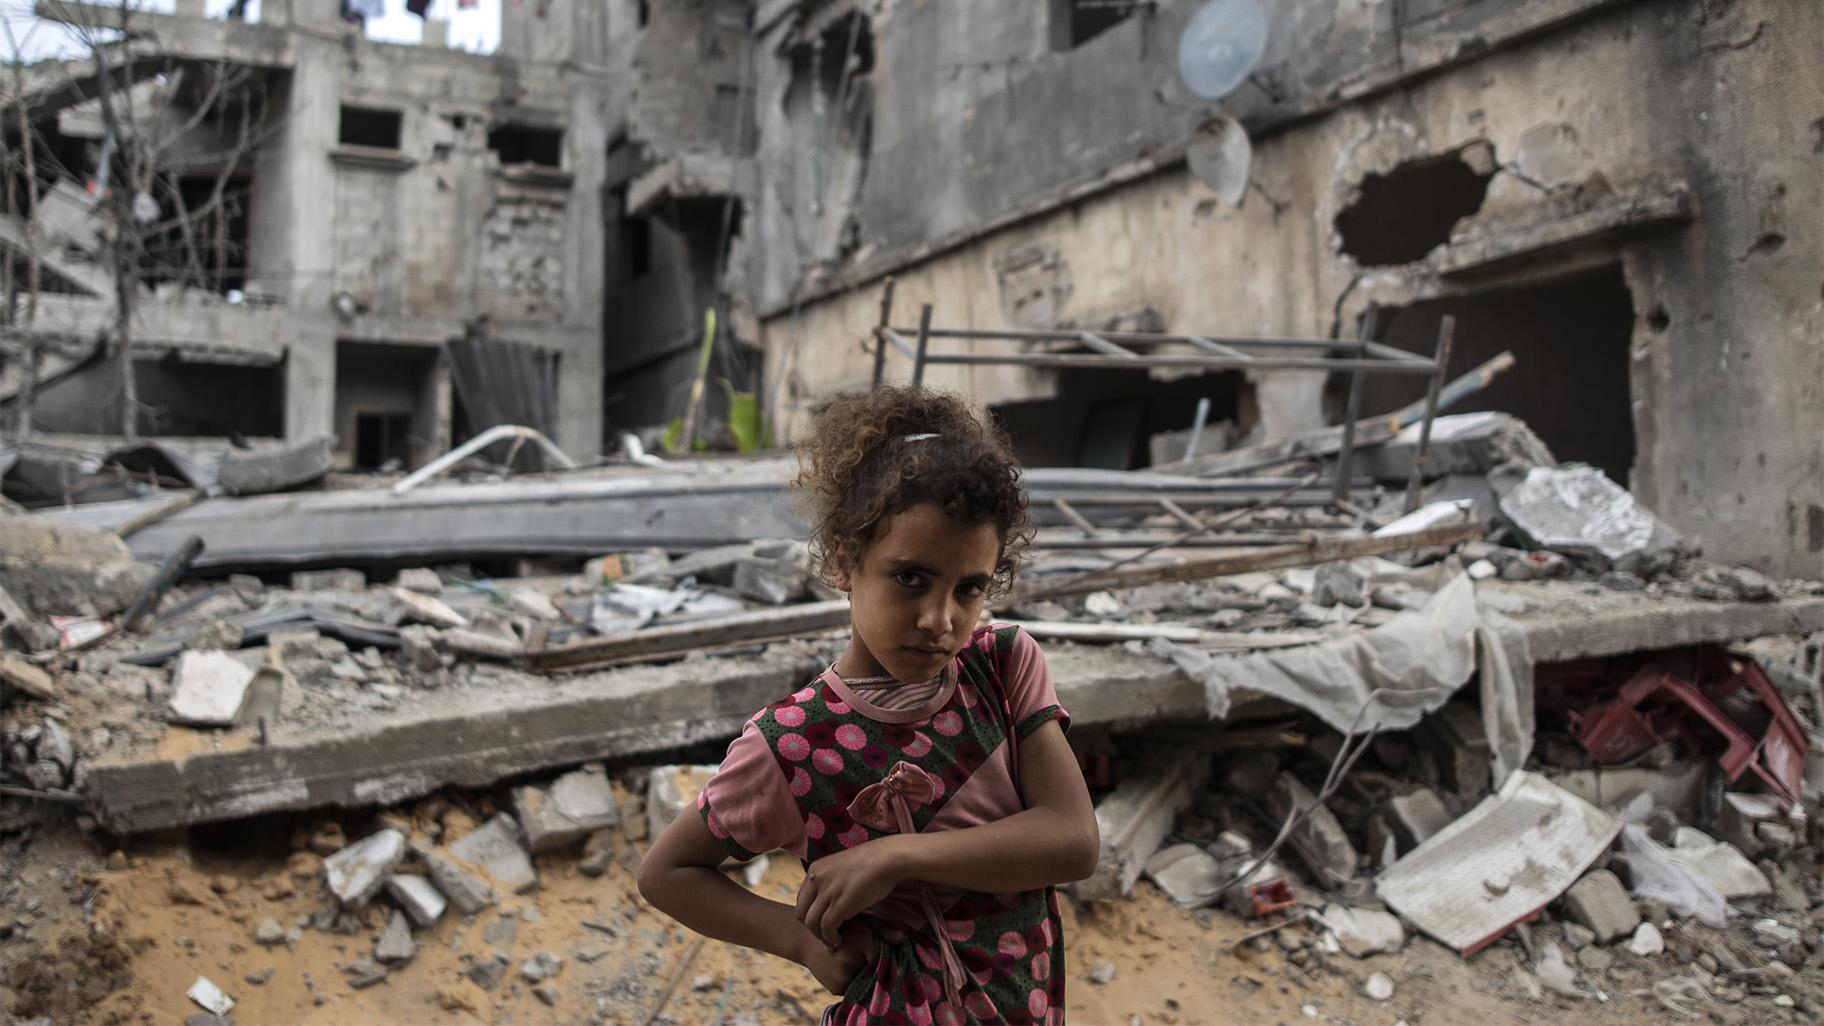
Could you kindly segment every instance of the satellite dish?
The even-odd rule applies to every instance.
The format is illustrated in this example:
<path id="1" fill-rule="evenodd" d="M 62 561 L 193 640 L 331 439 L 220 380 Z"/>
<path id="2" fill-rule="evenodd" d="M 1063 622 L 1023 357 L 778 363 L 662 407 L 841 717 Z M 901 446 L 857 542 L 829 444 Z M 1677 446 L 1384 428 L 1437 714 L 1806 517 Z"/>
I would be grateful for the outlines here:
<path id="1" fill-rule="evenodd" d="M 1196 130 L 1186 148 L 1186 159 L 1192 174 L 1231 207 L 1240 207 L 1250 182 L 1251 143 L 1244 128 L 1234 118 L 1218 115 L 1206 119 Z"/>
<path id="2" fill-rule="evenodd" d="M 1197 96 L 1210 100 L 1220 99 L 1236 89 L 1259 61 L 1265 49 L 1268 30 L 1267 18 L 1258 0 L 1209 0 L 1193 14 L 1180 38 L 1179 51 L 1179 69 L 1186 86 Z"/>

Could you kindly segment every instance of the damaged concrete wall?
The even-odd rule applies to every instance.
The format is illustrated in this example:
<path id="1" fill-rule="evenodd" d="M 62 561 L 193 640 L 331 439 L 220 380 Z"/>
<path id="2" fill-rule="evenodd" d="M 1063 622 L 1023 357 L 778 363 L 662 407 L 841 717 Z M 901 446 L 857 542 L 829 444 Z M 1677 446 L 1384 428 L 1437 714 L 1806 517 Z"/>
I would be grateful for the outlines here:
<path id="1" fill-rule="evenodd" d="M 1063 205 L 1042 183 L 1072 162 L 1031 158 L 1059 148 L 1029 139 L 1023 164 L 1005 149 L 990 163 L 1024 184 L 1032 212 L 982 236 L 945 239 L 945 217 L 963 217 L 951 188 L 974 158 L 945 119 L 926 136 L 933 163 L 914 191 L 930 199 L 931 221 L 903 228 L 936 255 L 893 263 L 900 323 L 914 322 L 919 302 L 935 302 L 938 323 L 986 327 L 1043 321 L 1092 327 L 1150 309 L 1166 330 L 1311 335 L 1350 332 L 1370 301 L 1385 309 L 1444 299 L 1466 301 L 1520 286 L 1538 287 L 1620 265 L 1633 309 L 1632 330 L 1608 343 L 1625 350 L 1631 392 L 1606 399 L 1624 409 L 1638 445 L 1631 482 L 1641 499 L 1720 558 L 1787 573 L 1817 575 L 1824 566 L 1824 357 L 1804 341 L 1820 332 L 1820 247 L 1809 218 L 1824 197 L 1814 112 L 1756 97 L 1824 89 L 1808 52 L 1824 34 L 1824 11 L 1745 0 L 1706 7 L 1701 18 L 1674 3 L 1457 5 L 1428 22 L 1438 39 L 1462 40 L 1484 15 L 1485 42 L 1472 61 L 1296 122 L 1271 117 L 1293 108 L 1297 77 L 1270 64 L 1260 73 L 1285 84 L 1278 108 L 1257 108 L 1252 186 L 1240 209 L 1228 208 L 1178 164 L 1151 165 L 1143 176 Z M 792 425 L 809 397 L 867 382 L 872 360 L 858 345 L 878 318 L 878 291 L 870 286 L 765 310 L 770 393 L 782 399 L 781 421 Z M 1350 212 L 1379 192 L 1407 211 L 1448 205 L 1434 186 L 1401 196 L 1402 176 L 1414 165 L 1454 182 L 1464 207 L 1423 237 L 1357 258 Z M 1336 419 L 1336 392 L 1316 374 L 1279 372 L 1254 381 L 1261 432 L 1274 437 Z M 930 39 L 897 41 L 939 4 L 898 4 L 877 18 L 879 146 L 888 138 L 896 46 L 943 53 Z M 935 367 L 927 379 L 996 402 L 1048 395 L 1048 376 L 1004 369 Z M 1358 4 L 1292 5 L 1330 13 L 1292 19 L 1328 47 L 1368 37 L 1342 21 Z M 1373 59 L 1330 84 L 1304 95 L 1317 110 L 1331 92 L 1373 91 Z M 1577 374 L 1576 354 L 1514 340 L 1515 355 Z M 1015 138 L 1050 115 L 1037 106 L 993 118 Z M 1086 45 L 1138 43 L 1139 23 L 1115 27 Z M 1445 60 L 1408 36 L 1394 53 Z M 790 288 L 791 277 L 768 265 L 767 289 Z M 858 262 L 828 280 L 867 280 Z M 1528 16 L 1555 29 L 1516 36 Z M 1161 58 L 1148 83 L 1176 75 Z M 892 355 L 888 377 L 902 379 L 909 368 Z M 1228 106 L 1254 105 L 1246 86 Z M 1140 113 L 1119 122 L 1122 129 L 1147 123 Z"/>

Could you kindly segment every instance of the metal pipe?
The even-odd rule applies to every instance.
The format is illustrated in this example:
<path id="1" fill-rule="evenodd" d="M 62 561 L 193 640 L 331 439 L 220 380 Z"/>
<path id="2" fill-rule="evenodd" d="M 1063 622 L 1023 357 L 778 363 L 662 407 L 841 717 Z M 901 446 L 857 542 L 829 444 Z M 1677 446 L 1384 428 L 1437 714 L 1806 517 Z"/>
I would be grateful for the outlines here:
<path id="1" fill-rule="evenodd" d="M 1434 356 L 1435 370 L 1430 382 L 1421 426 L 1419 443 L 1409 478 L 1405 507 L 1407 514 L 1419 509 L 1424 466 L 1428 455 L 1432 429 L 1445 370 L 1448 364 L 1453 342 L 1455 321 L 1453 315 L 1445 315 L 1441 318 Z"/>
<path id="2" fill-rule="evenodd" d="M 931 364 L 979 365 L 985 364 L 1042 367 L 1106 369 L 1135 369 L 1141 367 L 1180 367 L 1210 370 L 1286 369 L 1346 371 L 1371 371 L 1390 374 L 1428 375 L 1434 372 L 1430 362 L 1409 362 L 1372 358 L 1265 357 L 1241 359 L 1224 359 L 1202 356 L 1138 356 L 1127 358 L 1080 353 L 1020 353 L 1001 355 L 973 354 L 926 355 L 924 362 Z"/>
<path id="3" fill-rule="evenodd" d="M 1345 415 L 1342 442 L 1335 474 L 1332 499 L 1336 502 L 1347 501 L 1351 498 L 1349 476 L 1351 472 L 1355 443 L 1355 436 L 1364 381 L 1362 369 L 1356 367 L 1351 376 Z M 1360 339 L 1365 344 L 1372 336 L 1377 309 L 1371 303 L 1363 313 L 1360 325 Z"/>
<path id="4" fill-rule="evenodd" d="M 1180 460 L 1190 460 L 1195 456 L 1208 416 L 1210 408 L 1210 401 L 1208 397 L 1203 397 L 1198 400 L 1190 433 L 1185 450 Z"/>
<path id="5" fill-rule="evenodd" d="M 513 438 L 531 441 L 540 447 L 544 454 L 563 469 L 575 469 L 575 463 L 540 432 L 528 427 L 513 425 L 498 425 L 488 429 L 454 449 L 428 463 L 393 485 L 391 490 L 394 495 L 402 495 L 478 451 L 502 439 Z"/>
<path id="6" fill-rule="evenodd" d="M 883 382 L 887 339 L 885 334 L 890 324 L 895 284 L 895 280 L 891 275 L 885 279 L 880 306 L 880 315 L 874 339 L 875 345 L 872 385 L 877 389 Z"/>
<path id="7" fill-rule="evenodd" d="M 1360 351 L 1365 347 L 1359 339 L 1317 339 L 1293 337 L 1231 337 L 1204 335 L 1193 336 L 1156 333 L 1100 331 L 1094 334 L 1110 342 L 1136 344 L 1178 344 L 1195 346 L 1194 338 L 1229 346 L 1331 350 L 1339 349 Z M 930 331 L 930 337 L 992 341 L 1039 341 L 1082 342 L 1080 330 L 935 328 Z M 896 328 L 902 334 L 914 334 L 914 328 Z"/>
<path id="8" fill-rule="evenodd" d="M 927 303 L 922 305 L 917 333 L 916 349 L 912 383 L 916 386 L 922 386 L 923 378 L 926 365 L 934 360 L 927 353 L 928 343 L 932 333 L 930 326 L 932 311 L 932 304 Z"/>

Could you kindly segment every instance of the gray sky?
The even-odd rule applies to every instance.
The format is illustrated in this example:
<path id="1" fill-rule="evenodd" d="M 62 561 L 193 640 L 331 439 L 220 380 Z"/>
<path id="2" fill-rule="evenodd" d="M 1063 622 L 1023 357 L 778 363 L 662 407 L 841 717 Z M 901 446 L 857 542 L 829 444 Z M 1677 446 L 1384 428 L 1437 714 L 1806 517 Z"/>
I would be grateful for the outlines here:
<path id="1" fill-rule="evenodd" d="M 0 31 L 0 58 L 14 59 L 14 45 L 26 61 L 77 55 L 81 51 L 67 28 L 37 19 L 32 13 L 33 0 L 0 0 L 0 17 L 11 32 L 12 42 Z M 457 10 L 455 0 L 434 0 L 428 12 L 433 19 L 448 21 L 450 46 L 474 52 L 490 53 L 498 46 L 502 0 L 481 0 L 475 9 Z M 423 21 L 405 11 L 405 0 L 383 0 L 387 14 L 382 19 L 370 20 L 365 31 L 369 39 L 399 43 L 419 43 Z M 169 12 L 173 6 L 173 0 L 129 0 L 136 9 Z M 206 12 L 212 17 L 221 17 L 233 0 L 206 0 Z M 257 20 L 261 0 L 250 0 L 250 20 Z M 118 6 L 121 0 L 97 0 L 101 5 Z M 338 0 L 315 0 L 329 5 Z"/>

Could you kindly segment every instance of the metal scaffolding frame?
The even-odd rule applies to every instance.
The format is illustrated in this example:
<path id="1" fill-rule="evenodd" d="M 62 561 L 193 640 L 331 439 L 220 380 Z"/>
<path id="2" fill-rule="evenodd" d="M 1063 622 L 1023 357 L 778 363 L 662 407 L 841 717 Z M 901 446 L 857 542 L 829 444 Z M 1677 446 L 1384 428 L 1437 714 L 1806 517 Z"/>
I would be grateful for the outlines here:
<path id="1" fill-rule="evenodd" d="M 1360 335 L 1354 339 L 1320 339 L 1289 337 L 1249 337 L 1060 329 L 984 329 L 931 327 L 933 305 L 923 303 L 916 329 L 891 327 L 894 282 L 889 278 L 884 286 L 878 326 L 874 329 L 873 385 L 878 388 L 884 380 L 886 352 L 889 346 L 913 361 L 912 384 L 922 384 L 927 365 L 1007 365 L 1043 368 L 1242 370 L 1323 370 L 1349 373 L 1350 381 L 1342 440 L 1331 496 L 1333 503 L 1349 501 L 1357 422 L 1364 379 L 1369 374 L 1425 375 L 1429 380 L 1418 453 L 1408 485 L 1407 509 L 1416 508 L 1422 472 L 1454 330 L 1454 317 L 1442 317 L 1435 353 L 1429 359 L 1372 340 L 1378 312 L 1372 305 L 1362 316 Z M 943 340 L 1025 344 L 1020 350 L 1006 352 L 946 353 L 933 351 L 932 342 Z"/>

